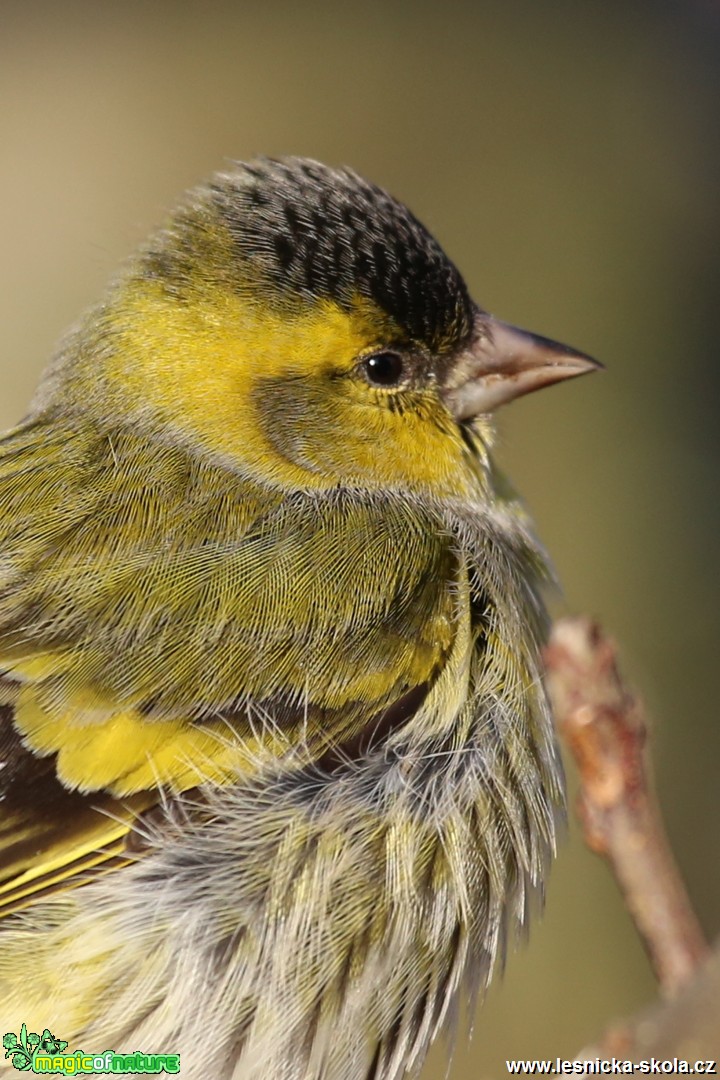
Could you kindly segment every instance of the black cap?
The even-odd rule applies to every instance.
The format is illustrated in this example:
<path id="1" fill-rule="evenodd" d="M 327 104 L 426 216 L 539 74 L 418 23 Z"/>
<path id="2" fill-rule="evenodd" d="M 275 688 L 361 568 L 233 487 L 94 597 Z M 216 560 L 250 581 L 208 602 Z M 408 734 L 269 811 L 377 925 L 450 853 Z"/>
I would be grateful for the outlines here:
<path id="1" fill-rule="evenodd" d="M 214 177 L 208 188 L 213 204 L 230 231 L 242 260 L 254 263 L 262 276 L 280 289 L 313 298 L 328 297 L 348 308 L 358 294 L 374 302 L 397 323 L 410 340 L 418 341 L 434 352 L 451 352 L 471 335 L 474 309 L 461 275 L 432 236 L 404 205 L 348 168 L 334 169 L 305 158 L 261 159 Z"/>

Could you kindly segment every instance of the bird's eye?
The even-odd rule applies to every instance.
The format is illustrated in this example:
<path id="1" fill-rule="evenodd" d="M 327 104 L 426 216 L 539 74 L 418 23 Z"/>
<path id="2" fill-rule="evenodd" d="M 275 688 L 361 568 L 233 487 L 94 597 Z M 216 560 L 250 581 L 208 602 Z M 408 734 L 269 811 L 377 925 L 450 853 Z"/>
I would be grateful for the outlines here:
<path id="1" fill-rule="evenodd" d="M 396 353 L 387 351 L 375 353 L 364 360 L 362 366 L 365 376 L 371 385 L 384 388 L 389 388 L 397 386 L 402 382 L 405 375 L 405 364 L 402 356 Z"/>

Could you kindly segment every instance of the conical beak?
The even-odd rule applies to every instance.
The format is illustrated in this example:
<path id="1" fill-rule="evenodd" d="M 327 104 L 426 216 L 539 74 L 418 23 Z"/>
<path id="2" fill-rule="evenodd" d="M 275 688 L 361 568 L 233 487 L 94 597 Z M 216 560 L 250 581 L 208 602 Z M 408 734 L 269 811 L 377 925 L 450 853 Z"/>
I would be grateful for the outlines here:
<path id="1" fill-rule="evenodd" d="M 458 421 L 464 421 L 485 413 L 489 413 L 520 396 L 564 380 L 602 369 L 601 364 L 582 352 L 499 321 L 483 312 L 478 315 L 476 332 L 473 342 L 457 360 L 454 370 L 443 391 L 445 403 Z"/>

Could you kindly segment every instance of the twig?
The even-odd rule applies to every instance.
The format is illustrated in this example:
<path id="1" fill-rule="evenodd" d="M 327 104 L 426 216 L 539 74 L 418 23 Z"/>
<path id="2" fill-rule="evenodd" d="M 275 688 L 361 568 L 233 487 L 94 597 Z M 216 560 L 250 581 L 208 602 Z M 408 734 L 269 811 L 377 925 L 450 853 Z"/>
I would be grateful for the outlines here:
<path id="1" fill-rule="evenodd" d="M 578 767 L 581 783 L 579 810 L 587 845 L 609 861 L 664 993 L 676 994 L 689 980 L 709 951 L 669 846 L 656 800 L 650 785 L 644 755 L 646 724 L 642 705 L 623 684 L 616 664 L 616 647 L 589 618 L 564 619 L 555 624 L 546 652 L 548 686 L 558 724 Z"/>
<path id="2" fill-rule="evenodd" d="M 667 1060 L 677 1057 L 690 1061 L 701 1057 L 717 1061 L 720 1056 L 720 950 L 716 948 L 710 958 L 693 979 L 680 993 L 669 1000 L 654 1003 L 636 1016 L 615 1021 L 595 1043 L 587 1046 L 576 1056 L 576 1060 L 593 1061 L 596 1057 L 646 1060 L 652 1057 Z"/>

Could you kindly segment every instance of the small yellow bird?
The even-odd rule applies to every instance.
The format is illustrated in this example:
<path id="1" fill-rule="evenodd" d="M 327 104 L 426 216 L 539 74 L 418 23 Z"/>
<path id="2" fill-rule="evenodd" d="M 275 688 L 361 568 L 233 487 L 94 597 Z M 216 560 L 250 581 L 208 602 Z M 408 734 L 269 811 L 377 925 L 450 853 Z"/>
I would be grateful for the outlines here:
<path id="1" fill-rule="evenodd" d="M 407 207 L 351 171 L 291 157 L 235 166 L 193 192 L 68 338 L 51 364 L 25 420 L 0 439 L 0 1026 L 11 1059 L 19 1032 L 43 1032 L 43 1048 L 176 1055 L 186 1080 L 393 1080 L 414 1075 L 460 1000 L 486 985 L 509 928 L 525 921 L 529 894 L 542 884 L 563 799 L 562 775 L 541 676 L 544 558 L 523 508 L 491 462 L 492 411 L 522 394 L 597 367 L 583 354 L 501 323 L 474 304 L 457 269 Z"/>

